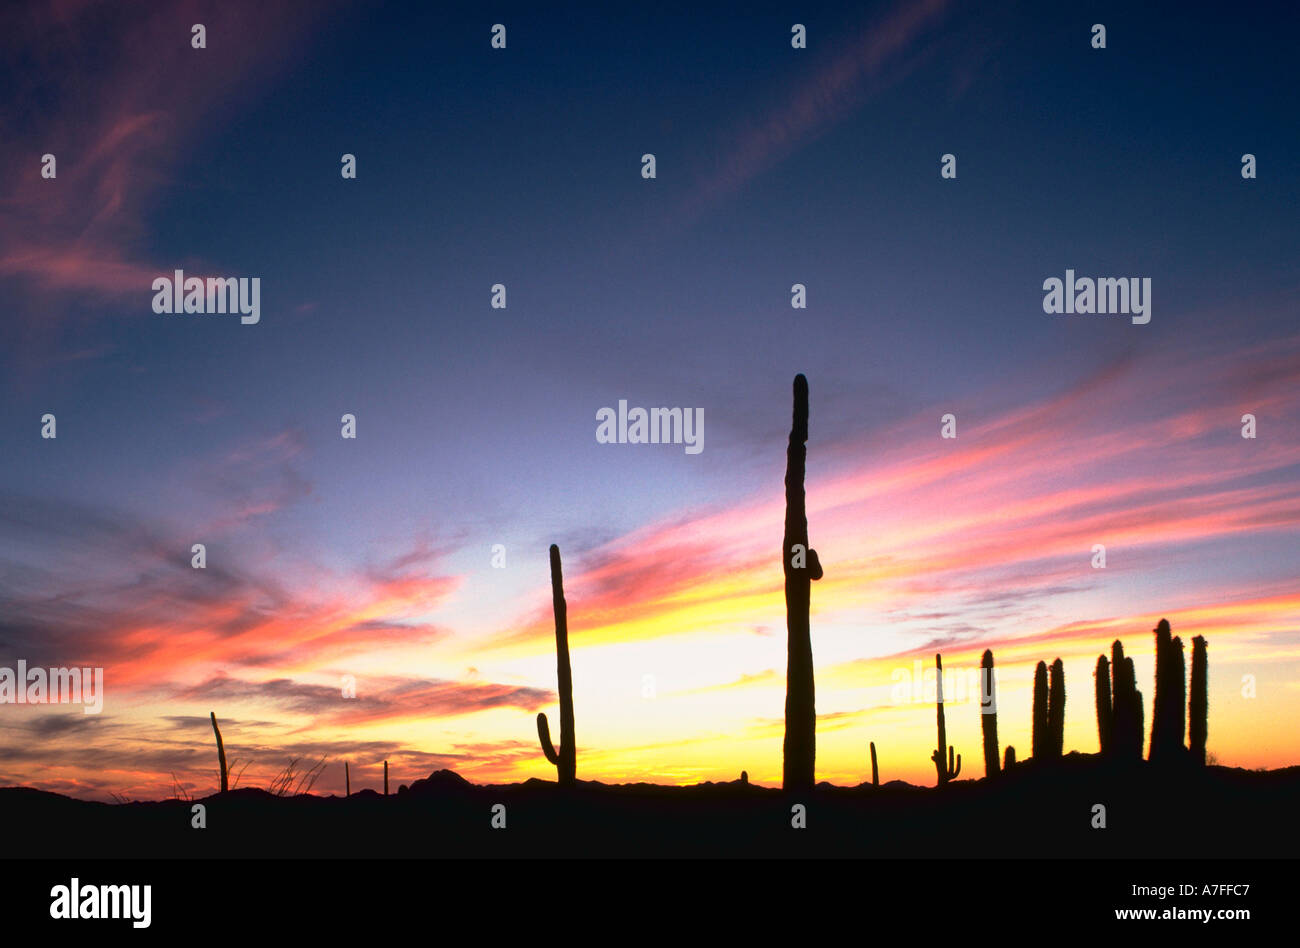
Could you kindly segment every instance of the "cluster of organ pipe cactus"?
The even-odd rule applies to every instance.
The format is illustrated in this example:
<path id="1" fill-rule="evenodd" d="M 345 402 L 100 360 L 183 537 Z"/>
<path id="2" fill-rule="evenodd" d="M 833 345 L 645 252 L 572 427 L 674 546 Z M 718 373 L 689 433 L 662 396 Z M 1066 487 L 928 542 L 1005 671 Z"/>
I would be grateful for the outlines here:
<path id="1" fill-rule="evenodd" d="M 1142 756 L 1143 732 L 1143 697 L 1136 687 L 1136 678 L 1132 659 L 1125 657 L 1122 642 L 1114 640 L 1110 660 L 1104 654 L 1098 657 L 1095 683 L 1098 730 L 1101 756 L 1106 759 L 1122 761 L 1140 760 Z"/>

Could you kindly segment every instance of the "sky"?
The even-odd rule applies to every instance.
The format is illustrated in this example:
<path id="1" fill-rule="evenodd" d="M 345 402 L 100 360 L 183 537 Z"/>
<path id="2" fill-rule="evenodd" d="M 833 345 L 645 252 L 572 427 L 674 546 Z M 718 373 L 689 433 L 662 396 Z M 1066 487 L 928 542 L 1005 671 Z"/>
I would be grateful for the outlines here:
<path id="1" fill-rule="evenodd" d="M 397 785 L 448 767 L 479 783 L 554 777 L 535 736 L 536 713 L 558 717 L 547 547 L 562 549 L 572 651 L 578 778 L 614 782 L 780 781 L 785 665 L 780 539 L 792 376 L 809 378 L 808 519 L 826 577 L 811 590 L 820 779 L 848 785 L 870 779 L 869 743 L 876 743 L 882 779 L 934 782 L 933 654 L 945 658 L 948 740 L 981 777 L 979 708 L 961 689 L 988 647 L 997 658 L 1000 739 L 1028 756 L 1033 666 L 1061 657 L 1066 676 L 1065 750 L 1097 751 L 1092 667 L 1117 637 L 1134 660 L 1150 718 L 1154 625 L 1210 642 L 1209 750 L 1221 764 L 1257 768 L 1299 763 L 1300 656 L 1299 132 L 1293 114 L 1296 23 L 1264 8 L 947 2 L 643 7 L 366 3 L 40 1 L 0 12 L 0 666 L 104 668 L 104 707 L 0 704 L 0 781 L 101 799 L 210 793 L 218 777 L 208 713 L 215 711 L 241 786 L 266 786 L 289 762 L 327 759 L 316 792 L 378 786 L 387 759 Z M 261 320 L 154 313 L 152 282 L 175 272 L 260 279 Z M 1044 280 L 1078 275 L 1151 279 L 1151 320 L 1044 313 Z M 620 404 L 703 409 L 703 446 L 597 443 L 596 412 Z M 1092 48 L 1092 24 L 1107 26 L 1106 49 Z M 806 26 L 807 48 L 791 47 L 792 24 Z"/>

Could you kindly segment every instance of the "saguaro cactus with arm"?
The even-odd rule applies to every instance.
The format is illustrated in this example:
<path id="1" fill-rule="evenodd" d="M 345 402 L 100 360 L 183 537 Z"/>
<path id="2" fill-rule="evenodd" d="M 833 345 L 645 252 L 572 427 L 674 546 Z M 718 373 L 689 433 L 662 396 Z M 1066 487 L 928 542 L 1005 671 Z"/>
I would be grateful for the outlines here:
<path id="1" fill-rule="evenodd" d="M 549 549 L 557 655 L 557 678 L 560 707 L 560 746 L 558 750 L 553 746 L 545 712 L 537 715 L 537 728 L 542 749 L 548 761 L 556 766 L 559 785 L 572 785 L 576 775 L 576 750 L 574 740 L 574 715 L 572 699 L 572 680 L 569 654 L 567 620 L 567 607 L 564 595 L 561 560 L 558 546 L 553 544 Z"/>
<path id="2" fill-rule="evenodd" d="M 942 786 L 959 775 L 961 768 L 961 756 L 957 755 L 954 768 L 954 748 L 946 743 L 946 727 L 944 706 L 941 655 L 936 652 L 936 662 L 937 684 L 936 688 L 938 747 L 932 754 L 932 760 L 935 764 L 938 777 L 938 785 Z M 945 746 L 947 750 L 947 759 L 945 765 L 944 754 Z"/>
<path id="3" fill-rule="evenodd" d="M 804 486 L 808 432 L 809 396 L 807 380 L 801 373 L 794 378 L 792 425 L 788 444 L 785 483 L 786 508 L 782 552 L 788 633 L 787 650 L 787 693 L 785 707 L 785 731 L 783 747 L 783 787 L 788 790 L 810 790 L 815 784 L 815 710 L 814 679 L 809 620 L 811 582 L 822 578 L 822 569 L 817 554 L 809 545 Z"/>

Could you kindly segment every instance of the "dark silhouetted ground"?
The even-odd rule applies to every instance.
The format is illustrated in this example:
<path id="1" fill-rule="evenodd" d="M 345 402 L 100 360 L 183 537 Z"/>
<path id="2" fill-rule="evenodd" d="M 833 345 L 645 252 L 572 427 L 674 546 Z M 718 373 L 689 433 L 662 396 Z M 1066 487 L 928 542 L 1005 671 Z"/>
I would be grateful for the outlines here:
<path id="1" fill-rule="evenodd" d="M 1263 773 L 1218 767 L 1167 772 L 1144 765 L 1116 771 L 1090 755 L 1070 754 L 1050 770 L 1036 770 L 1030 762 L 994 782 L 959 780 L 940 790 L 894 782 L 878 788 L 818 786 L 813 792 L 788 796 L 780 790 L 736 782 L 682 787 L 580 783 L 569 792 L 537 779 L 514 785 L 477 786 L 443 770 L 389 798 L 365 790 L 350 797 L 275 797 L 261 790 L 243 789 L 194 801 L 112 804 L 82 801 L 27 788 L 0 788 L 0 814 L 8 855 L 32 857 L 789 857 L 950 858 L 1027 857 L 1293 857 L 1300 848 L 1300 766 Z M 807 807 L 807 829 L 791 828 L 791 807 L 797 802 Z M 191 805 L 205 805 L 207 829 L 191 829 Z M 1092 829 L 1094 804 L 1106 806 L 1106 829 Z M 506 829 L 491 828 L 495 804 L 505 805 Z"/>

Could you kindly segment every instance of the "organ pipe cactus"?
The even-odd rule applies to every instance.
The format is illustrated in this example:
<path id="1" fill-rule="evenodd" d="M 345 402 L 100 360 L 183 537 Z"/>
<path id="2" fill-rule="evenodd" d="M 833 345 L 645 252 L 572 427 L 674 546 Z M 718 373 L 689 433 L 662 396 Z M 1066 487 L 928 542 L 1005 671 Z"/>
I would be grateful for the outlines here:
<path id="1" fill-rule="evenodd" d="M 1112 692 L 1109 661 L 1104 654 L 1098 658 L 1095 676 L 1096 708 L 1101 757 L 1107 758 L 1112 755 L 1112 733 L 1114 725 L 1114 716 L 1112 704 Z"/>
<path id="2" fill-rule="evenodd" d="M 1063 729 L 1065 706 L 1065 694 L 1063 664 L 1059 657 L 1051 665 L 1049 676 L 1049 689 L 1047 715 L 1048 734 L 1048 755 L 1053 758 L 1060 758 L 1063 754 Z"/>
<path id="3" fill-rule="evenodd" d="M 984 759 L 986 778 L 996 777 L 999 772 L 999 760 L 996 695 L 994 683 L 994 662 L 991 650 L 986 650 L 983 654 L 981 662 L 981 687 L 980 704 Z"/>
<path id="4" fill-rule="evenodd" d="M 1041 661 L 1036 665 L 1033 694 L 1032 729 L 1032 740 L 1031 753 L 1034 760 L 1042 760 L 1048 755 L 1048 676 L 1046 664 Z"/>
<path id="5" fill-rule="evenodd" d="M 1189 704 L 1189 721 L 1188 728 L 1190 749 L 1193 761 L 1202 767 L 1206 762 L 1206 755 L 1208 704 L 1208 673 L 1207 642 L 1203 636 L 1197 636 L 1192 639 L 1192 661 Z"/>

